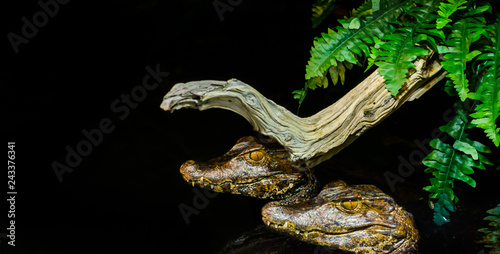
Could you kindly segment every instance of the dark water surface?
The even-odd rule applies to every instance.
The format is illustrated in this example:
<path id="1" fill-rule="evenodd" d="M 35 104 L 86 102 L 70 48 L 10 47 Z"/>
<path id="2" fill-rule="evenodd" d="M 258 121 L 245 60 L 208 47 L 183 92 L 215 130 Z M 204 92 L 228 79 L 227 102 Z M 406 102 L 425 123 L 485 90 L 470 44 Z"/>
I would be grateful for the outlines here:
<path id="1" fill-rule="evenodd" d="M 185 183 L 177 170 L 186 159 L 205 160 L 224 154 L 242 135 L 257 135 L 243 118 L 224 110 L 164 112 L 159 108 L 163 95 L 177 82 L 205 79 L 227 80 L 234 77 L 250 84 L 269 98 L 295 112 L 297 107 L 290 91 L 302 88 L 305 68 L 313 38 L 326 29 L 310 30 L 310 1 L 243 1 L 225 13 L 221 22 L 213 4 L 226 1 L 165 1 L 129 0 L 125 1 L 72 1 L 60 7 L 26 44 L 20 44 L 18 54 L 4 35 L 0 79 L 2 110 L 2 139 L 16 142 L 16 247 L 10 247 L 1 234 L 0 253 L 215 253 L 223 249 L 226 243 L 261 225 L 260 209 L 267 201 L 223 194 L 206 193 Z M 429 176 L 418 162 L 429 147 L 425 144 L 450 111 L 453 100 L 435 88 L 419 100 L 409 103 L 336 156 L 315 169 L 323 185 L 339 178 L 351 184 L 374 184 L 389 194 L 414 215 L 421 236 L 420 253 L 479 253 L 483 248 L 474 242 L 482 237 L 476 230 L 487 225 L 482 219 L 486 211 L 500 202 L 496 185 L 499 175 L 496 170 L 477 171 L 472 177 L 478 182 L 475 189 L 460 183 L 454 184 L 459 200 L 457 212 L 452 215 L 452 223 L 439 227 L 434 224 L 423 187 L 429 184 Z M 42 9 L 35 0 L 1 9 L 2 34 L 23 33 L 23 17 L 31 18 Z M 332 103 L 352 86 L 310 92 L 301 110 L 302 117 L 313 114 Z M 383 175 L 388 171 L 397 173 L 402 163 L 410 166 L 408 175 L 392 189 Z M 162 83 L 146 91 L 143 79 L 153 71 L 162 72 Z M 6 198 L 2 198 L 0 216 L 0 234 L 6 233 L 8 225 Z M 53 166 L 57 162 L 72 168 L 58 178 Z M 364 73 L 357 71 L 347 77 L 351 85 L 360 82 Z M 318 249 L 301 246 L 296 250 L 318 254 Z M 78 158 L 71 154 L 78 150 L 85 155 Z M 193 214 L 183 217 L 179 207 Z M 490 159 L 498 161 L 498 155 L 491 155 Z"/>

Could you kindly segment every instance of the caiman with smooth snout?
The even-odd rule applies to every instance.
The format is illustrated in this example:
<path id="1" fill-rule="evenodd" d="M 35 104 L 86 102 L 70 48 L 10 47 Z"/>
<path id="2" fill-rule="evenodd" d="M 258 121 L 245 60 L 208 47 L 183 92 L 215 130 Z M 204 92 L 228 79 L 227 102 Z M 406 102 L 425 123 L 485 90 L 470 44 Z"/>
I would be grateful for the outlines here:
<path id="1" fill-rule="evenodd" d="M 418 240 L 418 233 L 415 228 L 412 215 L 396 204 L 393 199 L 373 185 L 355 185 L 349 186 L 344 182 L 340 180 L 329 183 L 315 198 L 298 203 L 286 204 L 276 201 L 266 204 L 262 209 L 263 220 L 266 225 L 276 230 L 296 237 L 306 242 L 333 247 L 337 249 L 359 253 L 411 253 L 416 251 L 416 244 Z"/>
<path id="2" fill-rule="evenodd" d="M 310 169 L 304 168 L 290 161 L 287 151 L 273 139 L 265 139 L 257 140 L 253 137 L 243 137 L 225 154 L 220 157 L 204 162 L 197 162 L 190 160 L 186 162 L 181 166 L 180 171 L 184 179 L 193 185 L 208 188 L 214 191 L 237 194 L 267 199 L 277 199 L 286 200 L 290 202 L 302 200 L 309 198 L 316 192 L 316 179 Z"/>
<path id="3" fill-rule="evenodd" d="M 316 197 L 317 181 L 311 170 L 291 161 L 286 150 L 272 139 L 258 140 L 252 137 L 244 137 L 239 140 L 230 151 L 222 156 L 203 163 L 188 161 L 182 165 L 180 170 L 184 179 L 194 185 L 209 188 L 215 191 L 263 198 L 278 199 L 267 204 L 262 208 L 263 221 L 270 228 L 309 243 L 326 246 L 336 249 L 358 253 L 412 253 L 416 251 L 416 244 L 419 238 L 417 230 L 414 225 L 413 216 L 395 203 L 392 197 L 387 195 L 373 185 L 348 185 L 340 180 L 329 183 Z"/>

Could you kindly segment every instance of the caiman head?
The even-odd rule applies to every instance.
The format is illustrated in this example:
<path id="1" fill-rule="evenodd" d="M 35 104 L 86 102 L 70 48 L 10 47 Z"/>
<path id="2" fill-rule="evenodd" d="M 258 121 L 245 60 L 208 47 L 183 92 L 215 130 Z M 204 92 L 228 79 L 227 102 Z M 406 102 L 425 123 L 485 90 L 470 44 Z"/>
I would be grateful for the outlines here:
<path id="1" fill-rule="evenodd" d="M 301 167 L 297 164 L 292 162 L 287 151 L 276 141 L 272 139 L 258 140 L 252 137 L 243 137 L 225 154 L 220 157 L 201 163 L 190 160 L 186 162 L 181 166 L 180 171 L 184 179 L 193 185 L 212 189 L 212 191 L 239 194 L 261 198 L 282 199 L 289 199 L 293 196 L 297 196 L 297 200 L 308 197 L 310 193 L 314 192 L 315 177 L 309 169 Z"/>
<path id="2" fill-rule="evenodd" d="M 396 204 L 393 199 L 374 186 L 370 185 L 360 185 L 348 186 L 342 181 L 336 181 L 329 184 L 314 198 L 299 203 L 284 205 L 276 200 L 267 204 L 262 208 L 263 221 L 266 225 L 280 232 L 288 234 L 310 243 L 327 246 L 331 248 L 360 253 L 411 253 L 415 251 L 418 233 L 415 227 L 412 215 Z"/>

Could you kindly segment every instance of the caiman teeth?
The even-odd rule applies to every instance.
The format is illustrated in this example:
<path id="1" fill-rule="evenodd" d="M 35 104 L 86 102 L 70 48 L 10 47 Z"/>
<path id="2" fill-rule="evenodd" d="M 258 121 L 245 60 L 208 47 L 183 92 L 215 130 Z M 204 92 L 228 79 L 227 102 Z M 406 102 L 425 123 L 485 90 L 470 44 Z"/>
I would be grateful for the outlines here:
<path id="1" fill-rule="evenodd" d="M 273 222 L 263 217 L 263 222 L 269 227 L 274 229 L 278 231 L 286 231 L 295 233 L 297 235 L 302 235 L 306 237 L 307 237 L 308 233 L 306 232 L 301 232 L 300 230 L 296 229 L 296 225 L 294 223 L 287 221 L 286 221 L 283 223 Z"/>
<path id="2" fill-rule="evenodd" d="M 302 230 L 298 229 L 297 225 L 292 222 L 288 221 L 282 222 L 274 222 L 270 220 L 265 217 L 262 217 L 263 221 L 268 227 L 277 231 L 287 233 L 293 236 L 301 238 L 305 240 L 311 239 L 310 238 L 310 236 L 313 237 L 324 234 L 326 234 L 321 231 L 316 229 L 308 229 Z"/>
<path id="3" fill-rule="evenodd" d="M 220 185 L 227 184 L 227 183 L 231 184 L 231 190 L 233 186 L 233 185 L 242 184 L 252 184 L 258 182 L 264 181 L 270 179 L 268 178 L 273 178 L 280 179 L 284 178 L 283 174 L 273 174 L 275 175 L 270 175 L 265 177 L 261 179 L 247 178 L 249 179 L 239 179 L 235 181 L 231 180 L 232 179 L 227 179 L 216 181 L 209 180 L 208 178 L 202 176 L 198 178 L 192 178 L 188 180 L 192 185 L 198 184 L 202 187 L 209 185 Z M 298 180 L 292 177 L 287 180 L 291 181 L 296 181 Z M 289 183 L 289 184 L 290 189 L 293 185 L 293 183 Z"/>
<path id="4" fill-rule="evenodd" d="M 348 234 L 353 232 L 356 230 L 344 232 L 334 232 L 336 233 L 325 232 L 321 230 L 312 228 L 313 229 L 307 229 L 301 230 L 297 228 L 297 225 L 292 222 L 288 221 L 282 222 L 274 222 L 270 220 L 265 217 L 262 217 L 263 221 L 268 227 L 277 231 L 287 233 L 293 236 L 300 237 L 304 239 L 305 240 L 309 239 L 309 236 L 316 237 L 314 236 L 323 235 L 331 235 Z"/>
<path id="5" fill-rule="evenodd" d="M 191 180 L 190 180 L 193 185 L 198 184 L 203 187 L 207 185 L 221 185 L 225 183 L 230 183 L 233 181 L 229 180 L 225 180 L 218 182 L 213 182 L 205 177 L 202 176 L 202 177 Z"/>
<path id="6" fill-rule="evenodd" d="M 219 185 L 214 185 L 216 186 L 211 186 L 212 189 L 217 192 L 223 192 L 223 190 L 221 186 Z"/>
<path id="7" fill-rule="evenodd" d="M 270 226 L 271 222 L 264 217 L 263 218 L 263 222 L 267 225 L 265 226 Z"/>

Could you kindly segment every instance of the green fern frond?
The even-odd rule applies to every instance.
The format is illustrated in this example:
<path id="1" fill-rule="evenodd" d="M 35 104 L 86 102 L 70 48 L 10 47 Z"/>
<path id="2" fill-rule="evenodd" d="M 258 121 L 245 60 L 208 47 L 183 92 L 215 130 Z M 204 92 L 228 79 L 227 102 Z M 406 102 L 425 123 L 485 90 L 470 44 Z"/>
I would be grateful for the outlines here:
<path id="1" fill-rule="evenodd" d="M 348 27 L 350 23 L 354 18 L 350 18 L 342 23 L 343 26 L 338 26 L 336 30 L 328 29 L 328 33 L 322 33 L 322 37 L 316 38 L 313 43 L 314 45 L 310 51 L 311 57 L 306 67 L 306 80 L 311 78 L 323 76 L 328 68 L 331 66 L 337 66 L 339 62 L 347 61 L 356 65 L 358 62 L 356 54 L 362 55 L 368 48 L 365 43 L 372 43 L 371 34 L 363 37 L 366 41 L 362 41 L 362 38 L 357 36 L 357 33 L 362 33 L 367 27 L 351 31 Z"/>
<path id="2" fill-rule="evenodd" d="M 456 11 L 467 8 L 467 6 L 462 6 L 467 3 L 467 0 L 448 0 L 448 3 L 442 2 L 439 7 L 440 11 L 438 11 L 438 15 L 441 17 L 437 19 L 436 27 L 437 29 L 441 29 L 447 25 L 449 23 L 453 21 L 450 18 Z"/>
<path id="3" fill-rule="evenodd" d="M 336 66 L 331 66 L 328 71 L 329 74 L 333 84 L 335 85 L 337 84 L 339 79 L 340 79 L 342 86 L 345 82 L 345 77 L 346 69 L 352 69 L 353 65 L 352 64 L 347 62 L 342 62 L 344 63 L 340 63 Z"/>
<path id="4" fill-rule="evenodd" d="M 410 69 L 415 67 L 414 60 L 418 57 L 427 55 L 429 51 L 415 45 L 421 41 L 427 41 L 434 49 L 437 48 L 435 37 L 439 40 L 444 39 L 444 34 L 433 27 L 432 23 L 437 19 L 437 15 L 433 14 L 437 5 L 437 0 L 425 1 L 419 1 L 420 7 L 415 7 L 405 11 L 416 20 L 408 25 L 402 23 L 398 23 L 401 27 L 391 34 L 383 37 L 382 42 L 376 45 L 372 50 L 371 57 L 376 57 L 375 64 L 379 67 L 378 71 L 385 79 L 386 86 L 393 96 L 397 95 L 400 89 L 407 80 L 407 76 Z"/>
<path id="5" fill-rule="evenodd" d="M 397 95 L 400 89 L 406 81 L 410 68 L 414 68 L 416 66 L 413 62 L 417 57 L 429 54 L 428 50 L 415 46 L 421 36 L 415 36 L 416 28 L 417 23 L 411 26 L 399 28 L 396 32 L 386 36 L 383 38 L 386 42 L 381 45 L 381 49 L 378 53 L 377 60 L 375 64 L 379 67 L 378 72 L 385 78 L 386 87 L 391 93 L 393 96 Z"/>
<path id="6" fill-rule="evenodd" d="M 485 25 L 477 18 L 470 17 L 468 18 L 462 19 L 453 24 L 452 30 L 445 42 L 447 46 L 438 46 L 439 53 L 444 54 L 443 59 L 442 66 L 449 74 L 447 75 L 453 82 L 461 100 L 465 101 L 469 92 L 469 82 L 466 76 L 466 63 L 482 53 L 477 50 L 470 51 L 472 43 L 473 43 L 480 39 L 481 35 L 485 32 Z"/>
<path id="7" fill-rule="evenodd" d="M 388 10 L 383 14 L 375 18 L 366 18 L 366 20 L 361 20 L 361 25 L 359 29 L 349 29 L 350 24 L 356 17 L 340 20 L 341 26 L 337 26 L 336 30 L 328 29 L 328 33 L 323 33 L 321 37 L 315 38 L 311 52 L 311 57 L 306 67 L 305 80 L 315 77 L 323 76 L 326 70 L 331 66 L 337 66 L 338 63 L 346 61 L 353 64 L 360 64 L 358 57 L 369 55 L 369 49 L 368 45 L 373 44 L 373 37 L 380 38 L 391 31 L 391 27 L 388 23 L 393 21 L 401 12 L 403 7 L 409 4 L 411 1 L 404 1 L 404 2 Z"/>
<path id="8" fill-rule="evenodd" d="M 454 180 L 459 180 L 464 182 L 472 187 L 476 187 L 476 182 L 469 175 L 475 172 L 472 168 L 485 169 L 483 164 L 493 164 L 480 153 L 490 153 L 491 151 L 488 147 L 476 141 L 473 141 L 467 138 L 467 130 L 473 127 L 467 115 L 463 109 L 458 109 L 456 117 L 445 125 L 440 127 L 440 130 L 446 133 L 456 141 L 452 145 L 448 144 L 439 139 L 435 139 L 430 142 L 430 146 L 434 149 L 430 154 L 425 157 L 422 163 L 428 167 L 425 172 L 432 173 L 434 177 L 430 179 L 431 185 L 423 189 L 431 193 L 429 195 L 431 207 L 434 211 L 434 222 L 439 225 L 449 222 L 450 212 L 455 211 L 455 204 L 459 201 L 453 191 L 454 184 Z"/>
<path id="9" fill-rule="evenodd" d="M 313 3 L 312 12 L 312 18 L 311 16 L 312 23 L 312 27 L 315 28 L 330 14 L 335 7 L 335 0 L 318 0 L 314 5 Z"/>
<path id="10" fill-rule="evenodd" d="M 439 1 L 440 0 L 420 0 L 415 2 L 420 6 L 409 9 L 408 12 L 411 16 L 415 18 L 417 25 L 417 33 L 421 34 L 425 34 L 429 36 L 428 38 L 425 38 L 431 45 L 436 51 L 437 49 L 436 39 L 440 42 L 445 40 L 445 36 L 443 31 L 435 28 L 435 24 L 439 16 L 435 14 Z"/>
<path id="11" fill-rule="evenodd" d="M 376 17 L 382 13 L 385 13 L 385 11 L 394 7 L 398 5 L 401 1 L 397 0 L 376 0 L 372 1 L 372 9 L 375 17 Z"/>
<path id="12" fill-rule="evenodd" d="M 497 126 L 496 122 L 500 114 L 500 18 L 497 22 L 489 26 L 487 30 L 491 43 L 486 45 L 483 51 L 483 54 L 476 59 L 485 62 L 480 65 L 479 72 L 484 73 L 483 77 L 478 83 L 478 87 L 476 92 L 469 95 L 469 98 L 477 100 L 481 102 L 475 109 L 475 112 L 470 115 L 475 119 L 471 122 L 484 130 L 488 138 L 490 138 L 497 148 L 500 144 L 500 127 Z"/>
<path id="13" fill-rule="evenodd" d="M 372 11 L 372 1 L 370 0 L 366 0 L 361 6 L 356 9 L 353 9 L 351 13 L 351 17 L 356 17 L 361 18 L 369 16 L 371 16 L 373 12 Z"/>
<path id="14" fill-rule="evenodd" d="M 314 90 L 319 87 L 326 88 L 328 87 L 328 80 L 326 76 L 325 74 L 325 76 L 317 77 L 310 79 L 306 82 L 306 87 L 309 89 Z"/>
<path id="15" fill-rule="evenodd" d="M 480 242 L 484 244 L 484 246 L 491 249 L 490 253 L 500 254 L 500 203 L 496 207 L 487 211 L 490 215 L 485 217 L 484 220 L 488 220 L 490 228 L 484 228 L 477 230 L 485 234 L 486 234 Z"/>
<path id="16" fill-rule="evenodd" d="M 380 54 L 381 49 L 381 45 L 385 43 L 385 42 L 380 39 L 376 37 L 373 38 L 374 42 L 374 45 L 370 47 L 370 56 L 367 60 L 368 64 L 367 65 L 367 69 L 366 67 L 365 72 L 369 70 L 375 63 L 379 54 Z"/>
<path id="17" fill-rule="evenodd" d="M 305 87 L 301 89 L 292 91 L 293 97 L 294 99 L 298 99 L 299 101 L 299 105 L 297 111 L 297 116 L 299 113 L 301 105 L 303 102 L 306 96 L 308 91 L 307 84 L 307 82 L 305 86 Z"/>

